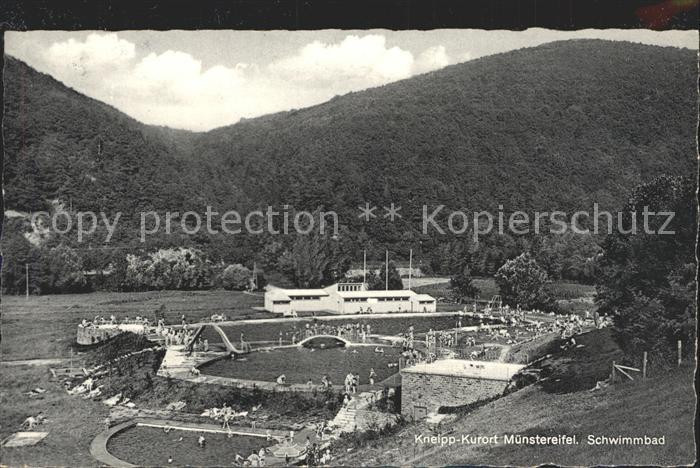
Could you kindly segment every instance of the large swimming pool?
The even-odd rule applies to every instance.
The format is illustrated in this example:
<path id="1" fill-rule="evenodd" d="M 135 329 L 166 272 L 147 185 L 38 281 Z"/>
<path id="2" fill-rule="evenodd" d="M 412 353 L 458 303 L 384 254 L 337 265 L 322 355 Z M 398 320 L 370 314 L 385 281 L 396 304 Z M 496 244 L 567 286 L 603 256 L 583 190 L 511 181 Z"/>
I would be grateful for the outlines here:
<path id="1" fill-rule="evenodd" d="M 283 343 L 291 343 L 292 335 L 296 332 L 298 337 L 302 336 L 307 324 L 312 327 L 314 323 L 337 327 L 349 324 L 353 325 L 358 323 L 371 326 L 371 334 L 396 335 L 407 332 L 412 325 L 416 334 L 427 332 L 429 329 L 438 330 L 453 328 L 457 326 L 459 319 L 459 314 L 450 313 L 446 315 L 436 316 L 391 317 L 371 318 L 371 316 L 339 318 L 319 317 L 313 319 L 295 320 L 261 323 L 249 323 L 220 325 L 222 329 L 233 343 L 240 342 L 242 334 L 244 340 L 256 346 L 256 342 L 267 343 L 278 343 L 281 337 Z M 207 330 L 204 336 L 213 344 L 220 340 L 212 330 Z M 461 326 L 477 325 L 479 320 L 467 317 L 462 317 Z"/>
<path id="2" fill-rule="evenodd" d="M 202 366 L 200 370 L 204 374 L 250 380 L 273 381 L 281 374 L 286 375 L 286 382 L 305 384 L 311 379 L 313 383 L 319 385 L 323 376 L 327 375 L 334 385 L 342 385 L 348 372 L 359 373 L 361 385 L 368 384 L 370 369 L 373 368 L 376 374 L 375 384 L 398 372 L 398 367 L 394 366 L 399 360 L 401 349 L 387 346 L 381 348 L 384 353 L 377 353 L 374 346 L 350 346 L 330 349 L 310 349 L 298 347 L 275 349 L 268 352 L 256 351 L 242 356 L 235 360 L 228 358 L 218 360 Z"/>

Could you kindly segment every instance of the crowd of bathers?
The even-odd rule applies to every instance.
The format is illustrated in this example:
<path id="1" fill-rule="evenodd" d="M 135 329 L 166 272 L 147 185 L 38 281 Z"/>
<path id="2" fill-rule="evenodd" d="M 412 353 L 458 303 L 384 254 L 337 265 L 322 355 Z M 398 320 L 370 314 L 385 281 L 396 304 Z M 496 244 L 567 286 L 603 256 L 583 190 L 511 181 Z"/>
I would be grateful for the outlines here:
<path id="1" fill-rule="evenodd" d="M 340 337 L 353 341 L 358 341 L 365 342 L 371 333 L 371 325 L 358 322 L 349 322 L 341 325 L 334 325 L 323 323 L 315 323 L 311 324 L 307 323 L 305 328 L 303 331 L 303 338 L 319 335 L 328 335 Z"/>
<path id="2" fill-rule="evenodd" d="M 127 315 L 119 322 L 114 315 L 110 315 L 110 317 L 106 318 L 102 316 L 95 316 L 93 320 L 83 319 L 79 325 L 79 327 L 84 328 L 94 327 L 106 325 L 142 325 L 147 328 L 150 324 L 149 318 L 137 316 L 133 319 L 130 319 Z"/>

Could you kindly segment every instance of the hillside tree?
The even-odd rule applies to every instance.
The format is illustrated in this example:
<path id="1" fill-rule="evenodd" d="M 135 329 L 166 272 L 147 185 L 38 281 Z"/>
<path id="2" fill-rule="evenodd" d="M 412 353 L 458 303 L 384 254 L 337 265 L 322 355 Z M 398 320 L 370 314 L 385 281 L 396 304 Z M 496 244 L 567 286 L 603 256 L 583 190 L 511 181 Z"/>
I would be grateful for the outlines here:
<path id="1" fill-rule="evenodd" d="M 549 310 L 553 308 L 553 302 L 546 290 L 546 285 L 550 281 L 546 272 L 529 253 L 523 253 L 514 259 L 507 261 L 496 273 L 494 278 L 499 288 L 504 303 L 514 307 L 520 306 L 527 309 L 537 309 Z"/>
<path id="2" fill-rule="evenodd" d="M 675 353 L 677 339 L 681 341 L 687 353 L 694 353 L 696 312 L 696 278 L 695 243 L 697 231 L 697 206 L 694 181 L 688 178 L 660 176 L 650 182 L 639 186 L 622 212 L 622 228 L 607 236 L 602 246 L 603 252 L 598 261 L 599 277 L 596 285 L 597 293 L 596 299 L 600 313 L 611 315 L 614 323 L 615 338 L 624 350 L 635 356 L 646 350 L 658 356 L 668 356 Z M 673 213 L 673 218 L 667 223 L 668 215 L 647 216 L 645 230 L 643 215 L 645 209 L 649 212 Z M 631 232 L 635 222 L 637 232 Z"/>
<path id="3" fill-rule="evenodd" d="M 452 299 L 458 303 L 464 303 L 468 299 L 478 298 L 480 292 L 478 288 L 474 285 L 469 266 L 465 264 L 461 271 L 455 275 L 452 276 L 450 280 L 450 288 Z"/>

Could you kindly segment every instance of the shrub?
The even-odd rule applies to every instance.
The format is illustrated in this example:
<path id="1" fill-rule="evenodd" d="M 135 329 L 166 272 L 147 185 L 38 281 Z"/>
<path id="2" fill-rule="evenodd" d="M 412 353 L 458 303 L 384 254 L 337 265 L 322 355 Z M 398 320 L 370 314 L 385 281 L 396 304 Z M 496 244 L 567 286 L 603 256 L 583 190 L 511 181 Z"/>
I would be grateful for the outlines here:
<path id="1" fill-rule="evenodd" d="M 219 282 L 224 289 L 231 290 L 245 290 L 250 288 L 252 280 L 252 274 L 250 270 L 241 264 L 228 265 L 219 276 Z"/>
<path id="2" fill-rule="evenodd" d="M 548 282 L 548 275 L 537 263 L 535 259 L 528 253 L 523 253 L 514 259 L 507 262 L 498 270 L 494 278 L 499 288 L 503 301 L 507 304 L 514 307 L 519 305 L 524 308 L 529 309 L 537 308 L 547 310 L 554 309 L 554 304 L 545 287 Z"/>

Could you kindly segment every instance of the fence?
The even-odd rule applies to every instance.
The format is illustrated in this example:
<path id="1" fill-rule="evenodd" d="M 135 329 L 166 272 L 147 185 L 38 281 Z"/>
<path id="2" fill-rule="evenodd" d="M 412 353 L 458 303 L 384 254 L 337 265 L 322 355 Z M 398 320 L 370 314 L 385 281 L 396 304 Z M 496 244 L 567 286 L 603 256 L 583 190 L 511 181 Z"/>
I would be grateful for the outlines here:
<path id="1" fill-rule="evenodd" d="M 612 360 L 612 365 L 610 379 L 610 383 L 616 383 L 618 376 L 623 380 L 623 376 L 632 381 L 634 381 L 636 376 L 645 379 L 649 376 L 650 365 L 649 367 L 649 357 L 648 352 L 643 352 L 640 367 L 635 367 L 619 364 Z M 675 362 L 675 367 L 680 367 L 683 361 L 682 354 L 683 349 L 681 340 L 677 340 L 677 350 Z M 661 359 L 659 368 L 666 368 L 670 367 L 668 361 Z"/>

